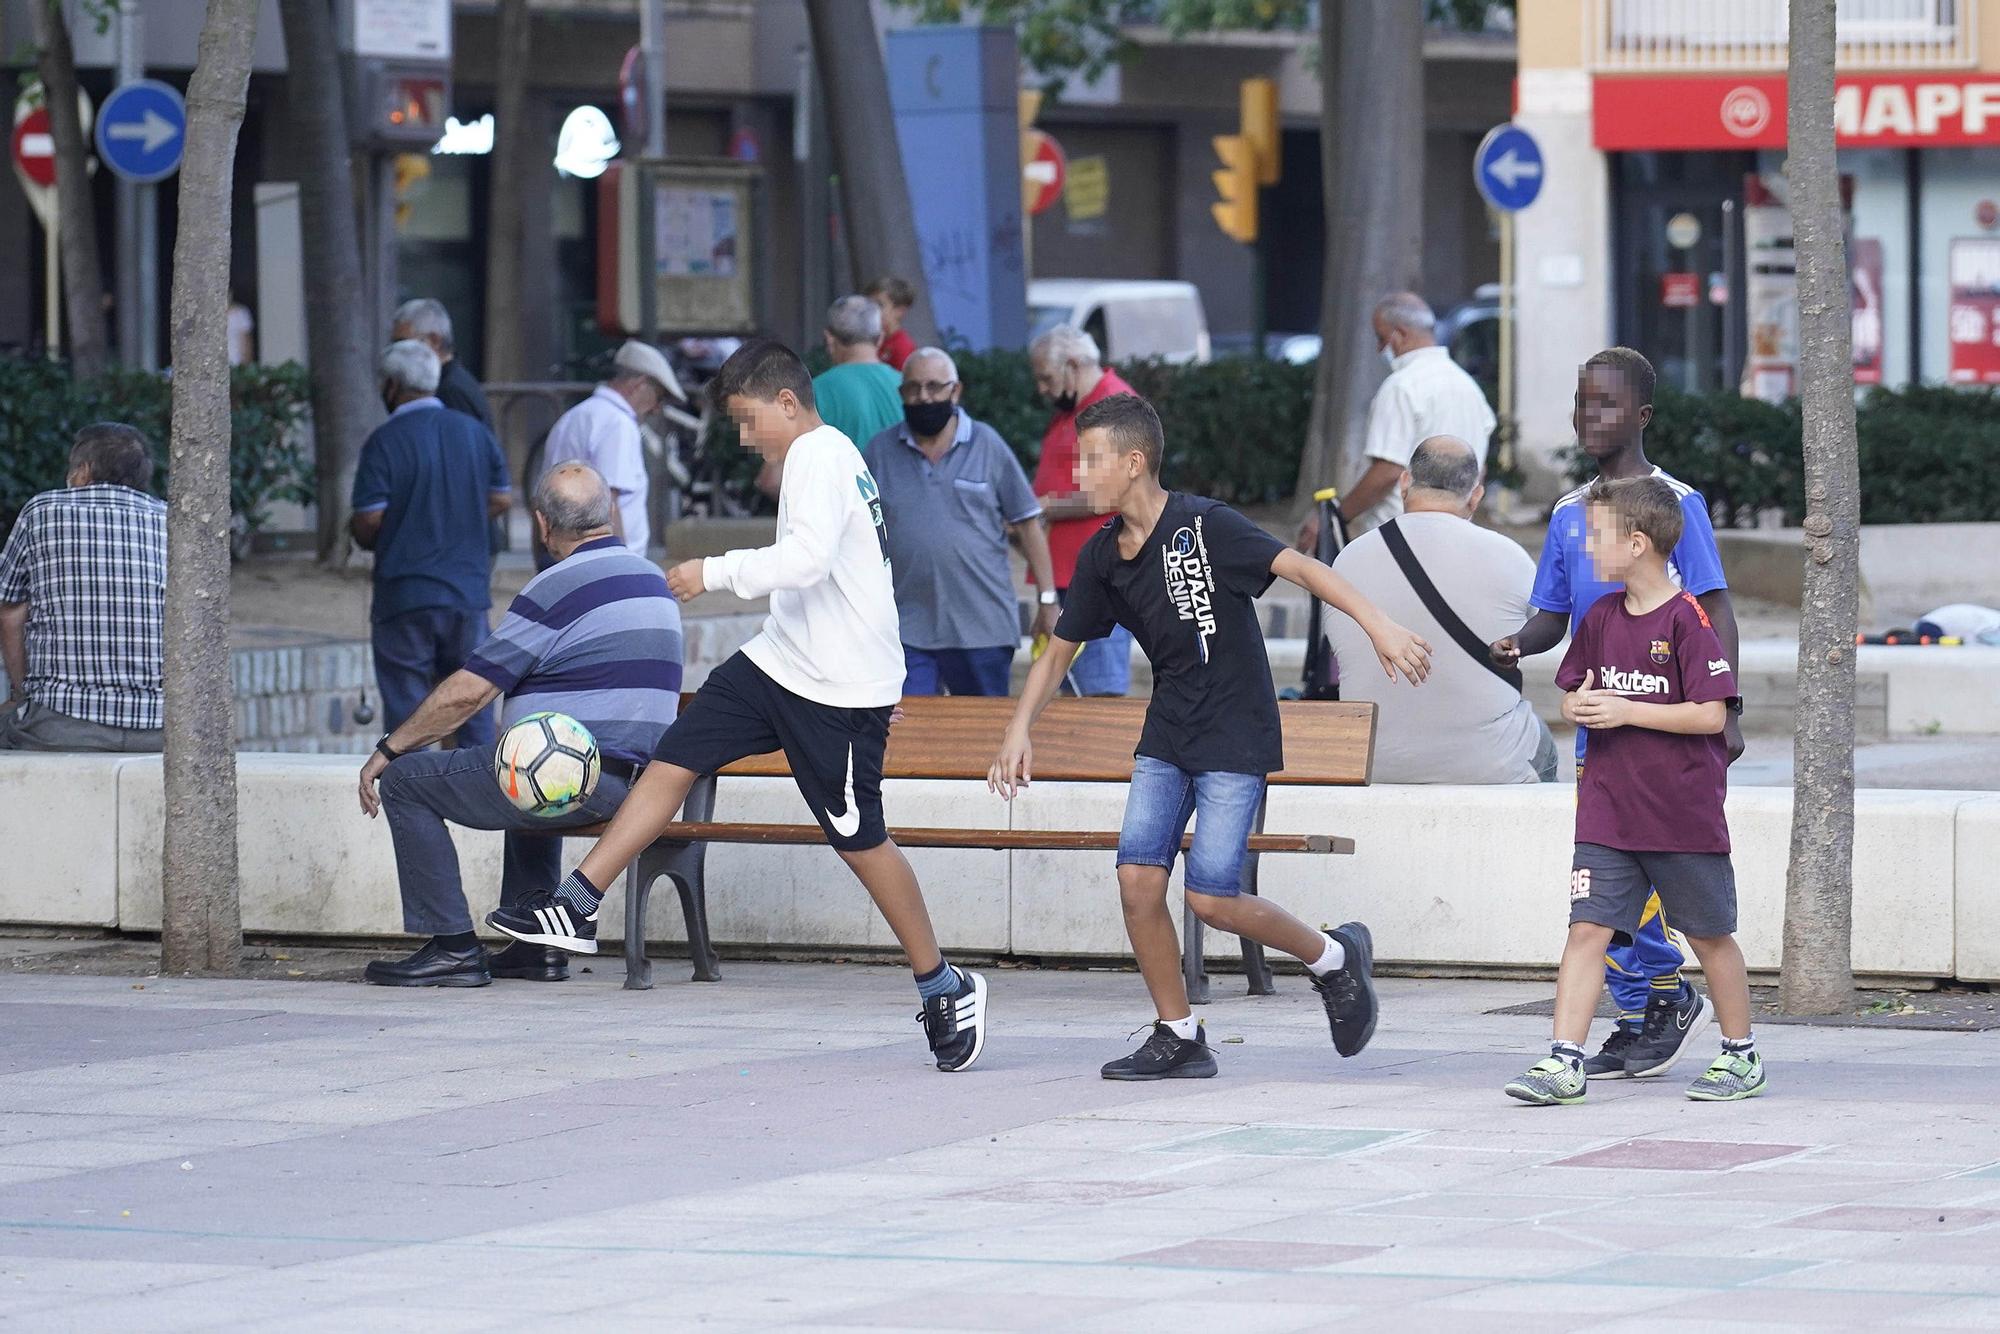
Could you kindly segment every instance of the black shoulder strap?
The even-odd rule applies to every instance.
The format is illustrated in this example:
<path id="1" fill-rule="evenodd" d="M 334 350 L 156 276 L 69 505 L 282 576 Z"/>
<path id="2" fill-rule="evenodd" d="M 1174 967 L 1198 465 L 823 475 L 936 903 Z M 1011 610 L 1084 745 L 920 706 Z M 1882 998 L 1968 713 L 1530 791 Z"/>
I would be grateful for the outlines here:
<path id="1" fill-rule="evenodd" d="M 1381 525 L 1380 532 L 1390 553 L 1423 604 L 1444 631 L 1469 655 L 1517 692 L 1523 689 L 1523 676 L 1518 669 L 1502 667 L 1492 661 L 1489 649 L 1465 624 L 1445 601 L 1413 553 L 1396 520 Z"/>

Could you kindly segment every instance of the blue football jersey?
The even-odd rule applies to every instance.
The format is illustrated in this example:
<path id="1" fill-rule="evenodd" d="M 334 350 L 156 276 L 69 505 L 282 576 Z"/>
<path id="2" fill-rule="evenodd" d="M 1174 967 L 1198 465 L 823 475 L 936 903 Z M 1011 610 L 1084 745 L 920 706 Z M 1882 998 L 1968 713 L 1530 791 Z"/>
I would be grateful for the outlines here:
<path id="1" fill-rule="evenodd" d="M 1623 585 L 1599 580 L 1586 549 L 1586 498 L 1591 484 L 1587 483 L 1561 498 L 1552 512 L 1530 600 L 1533 608 L 1568 615 L 1572 635 L 1587 611 L 1607 594 L 1621 589 Z M 1669 573 L 1685 590 L 1698 596 L 1727 587 L 1705 498 L 1693 488 L 1655 467 L 1651 475 L 1668 483 L 1680 498 L 1684 532 L 1669 558 Z M 1581 761 L 1586 750 L 1586 729 L 1577 729 L 1576 756 Z"/>

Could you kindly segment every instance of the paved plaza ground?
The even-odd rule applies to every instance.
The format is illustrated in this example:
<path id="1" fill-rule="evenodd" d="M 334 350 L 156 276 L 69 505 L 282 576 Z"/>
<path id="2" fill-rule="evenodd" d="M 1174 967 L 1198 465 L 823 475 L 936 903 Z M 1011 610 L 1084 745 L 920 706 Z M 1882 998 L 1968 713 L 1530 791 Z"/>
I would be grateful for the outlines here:
<path id="1" fill-rule="evenodd" d="M 1547 1020 L 1488 1012 L 1547 997 L 1547 984 L 1387 979 L 1381 1031 L 1362 1058 L 1340 1062 L 1304 980 L 1281 976 L 1278 997 L 1250 1000 L 1225 976 L 1205 1016 L 1224 1071 L 1216 1080 L 1118 1086 L 1094 1073 L 1146 1015 L 1139 980 L 1129 973 L 992 970 L 994 1030 L 978 1068 L 952 1077 L 928 1067 L 906 972 L 884 966 L 729 963 L 721 985 L 687 984 L 680 961 L 662 961 L 656 991 L 626 994 L 608 958 L 566 985 L 500 983 L 482 991 L 394 992 L 334 981 L 205 981 L 0 973 L 0 1325 L 42 1330 L 635 1328 L 1226 1330 L 1710 1327 L 1964 1329 L 2000 1327 L 2000 1034 L 1768 1026 L 1761 1034 L 1774 1092 L 1744 1105 L 1694 1105 L 1679 1095 L 1685 1077 L 1594 1086 L 1588 1106 L 1539 1110 L 1509 1103 L 1498 1089 L 1539 1053 Z"/>

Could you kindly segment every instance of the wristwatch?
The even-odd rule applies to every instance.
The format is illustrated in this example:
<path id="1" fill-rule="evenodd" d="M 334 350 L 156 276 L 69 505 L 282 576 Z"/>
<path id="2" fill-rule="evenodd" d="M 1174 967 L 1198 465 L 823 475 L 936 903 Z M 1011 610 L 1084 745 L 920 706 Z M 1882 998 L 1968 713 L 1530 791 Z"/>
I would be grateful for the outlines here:
<path id="1" fill-rule="evenodd" d="M 1057 591 L 1053 589 L 1041 589 L 1038 595 L 1038 603 L 1042 606 L 1055 606 L 1059 604 L 1059 597 Z"/>
<path id="2" fill-rule="evenodd" d="M 404 753 L 396 750 L 388 744 L 390 733 L 386 733 L 376 743 L 375 750 L 388 760 L 393 761 L 402 757 Z"/>

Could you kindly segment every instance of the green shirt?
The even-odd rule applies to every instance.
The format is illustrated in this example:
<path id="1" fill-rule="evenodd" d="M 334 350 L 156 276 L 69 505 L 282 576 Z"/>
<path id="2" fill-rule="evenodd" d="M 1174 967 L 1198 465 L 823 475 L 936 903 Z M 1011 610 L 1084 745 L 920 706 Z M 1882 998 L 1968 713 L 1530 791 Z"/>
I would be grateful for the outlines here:
<path id="1" fill-rule="evenodd" d="M 900 395 L 901 375 L 880 362 L 837 365 L 813 378 L 813 387 L 820 417 L 860 448 L 881 431 L 904 421 Z"/>

